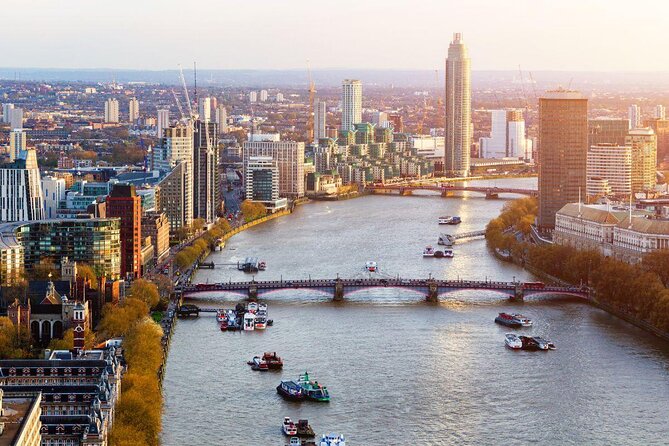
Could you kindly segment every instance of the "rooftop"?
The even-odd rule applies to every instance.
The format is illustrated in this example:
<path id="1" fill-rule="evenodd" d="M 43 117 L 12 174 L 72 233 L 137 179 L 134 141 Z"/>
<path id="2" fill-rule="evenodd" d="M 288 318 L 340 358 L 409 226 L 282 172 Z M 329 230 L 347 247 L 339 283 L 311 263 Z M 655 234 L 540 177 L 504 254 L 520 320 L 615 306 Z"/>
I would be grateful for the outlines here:
<path id="1" fill-rule="evenodd" d="M 0 422 L 4 424 L 4 430 L 0 437 L 0 446 L 9 446 L 14 445 L 20 434 L 25 421 L 30 419 L 30 412 L 35 409 L 35 405 L 39 405 L 39 401 L 42 396 L 38 393 L 31 397 L 14 397 L 7 393 L 2 398 L 2 402 Z"/>

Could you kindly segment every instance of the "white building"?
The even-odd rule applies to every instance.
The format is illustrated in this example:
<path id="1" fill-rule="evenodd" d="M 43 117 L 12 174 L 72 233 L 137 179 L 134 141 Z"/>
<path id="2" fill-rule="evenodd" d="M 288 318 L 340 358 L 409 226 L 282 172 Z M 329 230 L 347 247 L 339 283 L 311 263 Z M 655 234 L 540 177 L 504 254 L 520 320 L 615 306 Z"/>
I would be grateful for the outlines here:
<path id="1" fill-rule="evenodd" d="M 632 104 L 628 109 L 628 117 L 629 121 L 630 129 L 635 129 L 641 127 L 642 121 L 641 113 L 640 108 L 637 104 Z"/>
<path id="2" fill-rule="evenodd" d="M 589 197 L 602 196 L 606 195 L 607 190 L 614 195 L 622 197 L 628 197 L 632 192 L 632 150 L 631 146 L 621 146 L 613 144 L 598 144 L 590 147 L 587 154 L 586 175 L 586 193 Z M 602 180 L 606 180 L 604 189 Z"/>
<path id="3" fill-rule="evenodd" d="M 276 102 L 282 102 L 284 101 L 284 97 L 283 93 L 279 92 L 276 95 Z"/>
<path id="4" fill-rule="evenodd" d="M 10 140 L 10 149 L 9 156 L 10 162 L 14 162 L 18 158 L 20 153 L 26 149 L 27 143 L 26 134 L 24 130 L 20 129 L 15 129 L 10 132 L 9 138 Z"/>
<path id="5" fill-rule="evenodd" d="M 253 91 L 249 92 L 249 102 L 252 103 L 256 103 L 258 98 L 258 95 L 256 91 Z"/>
<path id="6" fill-rule="evenodd" d="M 362 84 L 360 80 L 353 80 L 347 79 L 342 82 L 342 109 L 341 130 L 346 130 L 351 131 L 355 129 L 355 124 L 362 123 Z"/>
<path id="7" fill-rule="evenodd" d="M 204 122 L 211 122 L 211 97 L 206 97 L 204 98 L 200 98 L 199 103 L 198 113 L 199 115 L 199 119 Z"/>
<path id="8" fill-rule="evenodd" d="M 280 133 L 248 133 L 247 138 L 249 142 L 280 142 Z"/>
<path id="9" fill-rule="evenodd" d="M 44 205 L 41 187 L 40 174 L 35 151 L 31 149 L 22 151 L 14 162 L 0 166 L 0 222 L 39 220 L 44 218 Z"/>
<path id="10" fill-rule="evenodd" d="M 281 197 L 296 198 L 304 197 L 304 153 L 305 147 L 303 142 L 293 142 L 285 141 L 283 142 L 245 142 L 243 146 L 243 157 L 244 163 L 248 162 L 250 157 L 256 157 L 260 156 L 271 157 L 276 161 L 279 171 L 279 192 Z"/>
<path id="11" fill-rule="evenodd" d="M 14 109 L 14 104 L 10 103 L 4 103 L 2 106 L 2 122 L 5 123 L 10 123 L 11 115 L 11 110 Z"/>
<path id="12" fill-rule="evenodd" d="M 61 200 L 65 200 L 66 196 L 66 187 L 64 178 L 50 177 L 45 177 L 41 179 L 42 194 L 44 198 L 45 218 L 49 219 L 56 218 L 57 211 L 59 207 Z"/>
<path id="13" fill-rule="evenodd" d="M 139 101 L 134 97 L 130 99 L 128 106 L 128 114 L 129 118 L 128 121 L 131 123 L 136 123 L 139 118 Z"/>
<path id="14" fill-rule="evenodd" d="M 104 110 L 104 121 L 107 123 L 119 123 L 119 105 L 118 100 L 114 98 L 111 98 L 105 101 Z"/>
<path id="15" fill-rule="evenodd" d="M 260 93 L 259 98 L 261 102 L 266 102 L 268 99 L 268 91 L 264 89 L 260 91 Z"/>
<path id="16" fill-rule="evenodd" d="M 169 109 L 159 109 L 157 112 L 157 118 L 156 135 L 159 139 L 163 137 L 163 132 L 165 128 L 169 127 L 170 123 L 169 118 Z"/>
<path id="17" fill-rule="evenodd" d="M 432 159 L 442 159 L 445 154 L 445 137 L 436 137 L 425 135 L 412 135 L 409 140 L 411 148 L 416 150 L 416 154 L 419 156 Z"/>
<path id="18" fill-rule="evenodd" d="M 194 214 L 194 199 L 193 195 L 194 183 L 194 142 L 193 129 L 191 125 L 176 125 L 165 128 L 163 136 L 153 151 L 153 167 L 163 172 L 171 172 L 162 182 L 171 183 L 175 197 L 170 198 L 166 197 L 161 186 L 161 200 L 171 200 L 180 203 L 179 209 L 170 209 L 168 216 L 172 228 L 175 229 L 191 222 Z M 170 207 L 166 204 L 162 210 Z M 184 196 L 176 196 L 177 193 Z"/>
<path id="19" fill-rule="evenodd" d="M 654 117 L 657 119 L 661 119 L 662 120 L 666 119 L 666 109 L 664 105 L 656 105 L 654 113 Z"/>
<path id="20" fill-rule="evenodd" d="M 445 99 L 445 114 L 446 118 L 445 133 L 446 137 L 445 144 L 444 172 L 448 175 L 464 177 L 469 175 L 472 128 L 471 121 L 471 61 L 460 33 L 455 33 L 453 40 L 449 46 L 445 72 L 446 95 Z"/>
<path id="21" fill-rule="evenodd" d="M 11 129 L 22 129 L 23 125 L 24 113 L 22 108 L 17 107 L 10 109 L 9 114 L 10 112 L 10 117 L 9 121 Z"/>
<path id="22" fill-rule="evenodd" d="M 479 139 L 480 147 L 480 153 L 482 158 L 527 158 L 527 150 L 528 142 L 525 131 L 525 124 L 521 110 L 491 110 L 492 121 L 491 132 L 490 137 L 484 137 Z"/>
<path id="23" fill-rule="evenodd" d="M 280 178 L 278 165 L 276 160 L 270 156 L 253 156 L 246 159 L 244 166 L 245 194 L 246 199 L 262 203 L 272 212 L 287 207 L 287 198 L 280 198 L 279 186 Z"/>
<path id="24" fill-rule="evenodd" d="M 227 115 L 227 111 L 224 105 L 220 104 L 216 110 L 216 121 L 218 124 L 219 134 L 227 133 L 228 131 Z"/>
<path id="25" fill-rule="evenodd" d="M 319 139 L 327 137 L 326 132 L 326 117 L 327 113 L 326 106 L 326 102 L 316 98 L 314 101 L 313 131 L 313 143 L 318 144 Z"/>

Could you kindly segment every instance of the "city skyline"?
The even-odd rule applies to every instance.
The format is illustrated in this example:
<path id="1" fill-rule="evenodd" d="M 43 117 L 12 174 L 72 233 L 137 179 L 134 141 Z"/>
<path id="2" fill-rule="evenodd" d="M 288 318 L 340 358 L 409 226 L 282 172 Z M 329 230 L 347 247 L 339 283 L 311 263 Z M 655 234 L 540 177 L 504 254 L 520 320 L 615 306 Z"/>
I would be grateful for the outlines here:
<path id="1" fill-rule="evenodd" d="M 308 59 L 314 69 L 357 67 L 375 69 L 434 69 L 440 67 L 452 32 L 459 31 L 465 35 L 477 70 L 511 70 L 520 65 L 532 70 L 621 71 L 669 71 L 669 60 L 655 56 L 669 50 L 669 44 L 655 38 L 663 32 L 661 21 L 647 20 L 647 8 L 629 8 L 621 1 L 610 2 L 569 0 L 549 5 L 524 0 L 511 3 L 503 3 L 481 0 L 467 3 L 424 1 L 418 6 L 403 1 L 383 2 L 374 0 L 360 4 L 347 0 L 316 8 L 304 0 L 292 0 L 275 4 L 204 1 L 199 9 L 208 8 L 212 12 L 205 17 L 175 1 L 160 2 L 160 7 L 152 3 L 131 3 L 127 0 L 116 1 L 114 10 L 91 10 L 83 0 L 73 0 L 66 6 L 40 0 L 32 2 L 15 2 L 11 7 L 13 14 L 30 19 L 7 22 L 5 35 L 21 35 L 22 45 L 6 46 L 3 65 L 8 67 L 150 69 L 169 69 L 187 60 L 175 60 L 175 53 L 196 61 L 203 67 L 211 69 L 304 68 Z M 318 31 L 322 22 L 341 22 L 345 17 L 350 26 L 335 39 Z M 198 25 L 198 33 L 177 33 L 163 24 L 177 19 Z M 360 45 L 375 48 L 372 58 L 365 52 L 352 52 L 349 48 Z M 669 11 L 669 5 L 653 4 L 653 12 L 659 16 Z M 635 39 L 619 31 L 635 25 Z M 235 42 L 247 33 L 252 21 L 253 38 Z M 370 13 L 379 19 L 372 22 L 364 20 Z M 399 53 L 412 55 L 407 58 L 391 57 Z M 555 17 L 560 17 L 560 26 L 555 26 Z M 654 45 L 639 45 L 651 41 Z M 404 32 L 393 32 L 400 27 Z"/>

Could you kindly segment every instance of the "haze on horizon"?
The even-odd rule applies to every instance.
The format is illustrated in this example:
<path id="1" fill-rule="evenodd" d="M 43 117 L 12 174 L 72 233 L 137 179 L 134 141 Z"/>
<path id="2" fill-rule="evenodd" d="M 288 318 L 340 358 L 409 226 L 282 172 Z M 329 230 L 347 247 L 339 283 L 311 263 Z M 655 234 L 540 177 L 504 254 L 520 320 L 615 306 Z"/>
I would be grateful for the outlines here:
<path id="1" fill-rule="evenodd" d="M 204 69 L 304 69 L 309 59 L 313 69 L 340 68 L 385 69 L 441 69 L 453 32 L 462 32 L 473 61 L 472 70 L 514 70 L 519 67 L 534 70 L 607 71 L 669 71 L 669 40 L 665 38 L 665 17 L 669 16 L 669 2 L 638 0 L 632 8 L 626 0 L 517 0 L 509 1 L 487 0 L 363 0 L 305 0 L 259 1 L 201 0 L 195 3 L 173 0 L 150 1 L 30 0 L 10 0 L 3 9 L 12 19 L 3 21 L 2 65 L 6 67 L 147 69 L 152 70 L 174 69 L 179 62 L 187 66 L 194 60 Z"/>

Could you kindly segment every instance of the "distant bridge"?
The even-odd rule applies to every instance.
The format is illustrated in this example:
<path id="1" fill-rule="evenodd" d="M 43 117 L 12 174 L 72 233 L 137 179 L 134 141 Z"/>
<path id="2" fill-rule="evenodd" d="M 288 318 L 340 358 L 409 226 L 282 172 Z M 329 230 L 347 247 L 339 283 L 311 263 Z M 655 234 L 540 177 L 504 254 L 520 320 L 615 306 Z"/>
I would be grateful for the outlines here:
<path id="1" fill-rule="evenodd" d="M 367 185 L 364 189 L 376 194 L 388 194 L 397 193 L 403 196 L 412 195 L 413 191 L 418 191 L 423 190 L 439 192 L 444 197 L 453 196 L 453 193 L 462 191 L 469 192 L 474 192 L 484 194 L 487 199 L 498 198 L 500 194 L 508 194 L 525 195 L 533 197 L 537 197 L 539 192 L 535 189 L 525 189 L 519 188 L 497 187 L 471 186 L 461 186 L 448 184 L 443 186 L 435 185 L 399 185 L 389 184 L 387 185 L 381 184 L 379 185 Z"/>
<path id="2" fill-rule="evenodd" d="M 377 288 L 390 288 L 407 289 L 419 292 L 426 296 L 427 301 L 437 302 L 440 295 L 453 291 L 466 290 L 487 290 L 494 291 L 508 295 L 511 299 L 521 299 L 532 295 L 569 295 L 587 299 L 590 291 L 585 287 L 552 286 L 537 282 L 507 282 L 456 280 L 383 278 L 345 279 L 337 278 L 330 279 L 288 280 L 258 281 L 196 284 L 183 287 L 179 291 L 186 297 L 206 292 L 227 292 L 241 294 L 251 299 L 256 299 L 269 292 L 278 290 L 297 289 L 319 290 L 333 295 L 335 301 L 343 300 L 346 294 L 361 290 Z"/>

